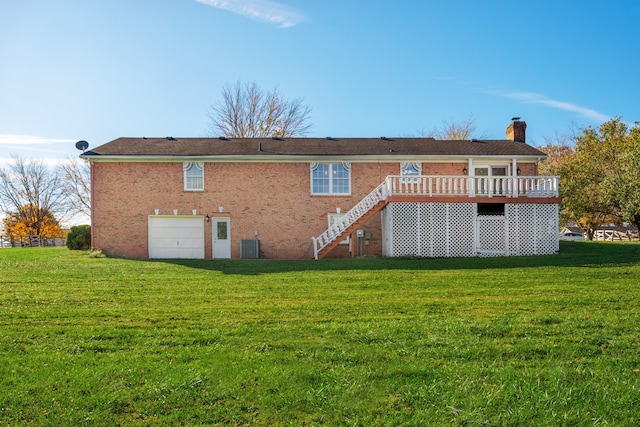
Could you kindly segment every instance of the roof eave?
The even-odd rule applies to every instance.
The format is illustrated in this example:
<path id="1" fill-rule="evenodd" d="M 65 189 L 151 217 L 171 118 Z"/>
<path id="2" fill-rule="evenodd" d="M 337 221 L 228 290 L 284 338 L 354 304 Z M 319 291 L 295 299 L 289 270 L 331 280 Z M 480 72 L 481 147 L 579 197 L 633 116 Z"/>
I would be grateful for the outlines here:
<path id="1" fill-rule="evenodd" d="M 295 162 L 402 162 L 413 162 L 417 161 L 430 162 L 465 161 L 469 159 L 498 160 L 511 160 L 535 162 L 542 160 L 545 156 L 515 154 L 511 155 L 413 155 L 409 154 L 377 155 L 102 155 L 93 153 L 89 155 L 82 153 L 81 158 L 91 161 L 100 162 L 170 162 L 200 161 L 219 162 L 266 162 L 270 163 Z"/>

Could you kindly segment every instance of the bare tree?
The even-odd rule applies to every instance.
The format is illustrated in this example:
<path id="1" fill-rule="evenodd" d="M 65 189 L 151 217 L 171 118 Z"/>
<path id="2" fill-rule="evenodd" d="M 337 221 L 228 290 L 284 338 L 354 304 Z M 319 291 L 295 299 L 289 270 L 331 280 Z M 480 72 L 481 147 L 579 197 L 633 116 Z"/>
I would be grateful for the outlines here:
<path id="1" fill-rule="evenodd" d="M 279 93 L 277 88 L 270 92 L 265 92 L 254 83 L 243 83 L 239 81 L 234 86 L 226 85 L 222 91 L 222 98 L 219 103 L 211 107 L 209 131 L 210 136 L 220 136 L 240 138 L 263 137 L 288 137 L 305 136 L 311 127 L 310 120 L 311 108 L 303 103 L 301 98 L 291 100 L 282 97 Z"/>
<path id="2" fill-rule="evenodd" d="M 53 215 L 58 221 L 68 213 L 66 200 L 62 190 L 63 186 L 60 175 L 52 172 L 41 160 L 32 159 L 26 160 L 20 157 L 14 157 L 13 163 L 6 169 L 0 169 L 0 210 L 5 216 L 17 215 L 17 219 L 27 221 L 33 224 L 33 228 L 38 231 L 48 220 L 48 216 Z"/>
<path id="3" fill-rule="evenodd" d="M 69 210 L 72 215 L 77 215 L 77 214 L 90 216 L 91 212 L 90 185 L 90 164 L 86 161 L 75 158 L 68 158 L 59 166 L 63 181 L 62 191 L 68 203 Z"/>
<path id="4" fill-rule="evenodd" d="M 429 137 L 440 140 L 467 140 L 472 138 L 485 139 L 486 137 L 485 133 L 478 135 L 476 134 L 477 128 L 475 122 L 475 118 L 472 113 L 468 119 L 461 121 L 449 120 L 445 120 L 440 128 L 435 128 L 428 132 L 422 131 L 419 132 L 420 136 Z"/>

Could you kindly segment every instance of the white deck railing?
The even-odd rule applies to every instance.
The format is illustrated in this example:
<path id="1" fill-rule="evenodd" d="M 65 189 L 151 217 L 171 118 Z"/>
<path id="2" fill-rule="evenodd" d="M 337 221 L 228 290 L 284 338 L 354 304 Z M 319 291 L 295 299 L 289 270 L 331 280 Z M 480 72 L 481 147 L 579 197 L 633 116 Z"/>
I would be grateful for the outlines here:
<path id="1" fill-rule="evenodd" d="M 400 176 L 387 176 L 386 181 L 388 195 L 447 196 L 486 197 L 502 196 L 507 197 L 558 197 L 558 176 L 528 176 L 524 177 L 500 176 L 489 177 L 483 176 L 416 176 L 412 177 Z"/>
<path id="2" fill-rule="evenodd" d="M 364 198 L 318 237 L 312 237 L 314 248 L 314 257 L 318 259 L 318 253 L 338 238 L 345 238 L 341 234 L 355 223 L 380 202 L 391 196 L 425 196 L 432 197 L 447 196 L 470 197 L 528 197 L 545 198 L 558 197 L 558 176 L 529 176 L 525 177 L 499 176 L 490 177 L 476 176 L 388 176 L 386 180 Z"/>

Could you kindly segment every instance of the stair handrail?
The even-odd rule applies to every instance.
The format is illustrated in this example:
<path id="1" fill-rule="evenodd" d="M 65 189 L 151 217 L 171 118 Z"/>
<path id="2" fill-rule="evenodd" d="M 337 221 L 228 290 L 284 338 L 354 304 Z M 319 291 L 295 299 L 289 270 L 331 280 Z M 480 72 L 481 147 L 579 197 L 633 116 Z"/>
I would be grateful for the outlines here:
<path id="1" fill-rule="evenodd" d="M 389 195 L 387 185 L 387 181 L 385 180 L 340 218 L 335 221 L 330 227 L 317 237 L 312 237 L 314 248 L 314 257 L 317 261 L 319 252 L 338 238 L 341 238 L 341 234 L 372 209 L 380 202 L 387 199 Z"/>

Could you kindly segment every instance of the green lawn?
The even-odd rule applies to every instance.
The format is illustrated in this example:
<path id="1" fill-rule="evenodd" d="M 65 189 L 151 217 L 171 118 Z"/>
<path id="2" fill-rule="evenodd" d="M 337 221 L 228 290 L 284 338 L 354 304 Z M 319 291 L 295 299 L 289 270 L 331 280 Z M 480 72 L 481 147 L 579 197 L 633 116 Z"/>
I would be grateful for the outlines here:
<path id="1" fill-rule="evenodd" d="M 640 243 L 562 242 L 560 255 L 480 259 L 379 259 L 296 261 L 243 260 L 154 262 L 91 257 L 85 252 L 70 252 L 64 248 L 0 249 L 0 425 L 334 425 L 357 426 L 399 425 L 474 426 L 487 425 L 526 426 L 640 425 Z"/>

